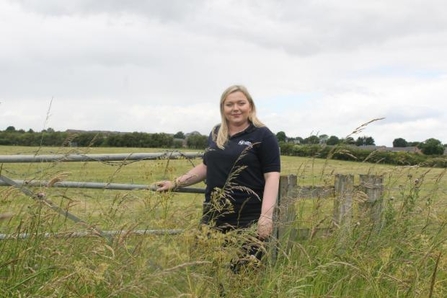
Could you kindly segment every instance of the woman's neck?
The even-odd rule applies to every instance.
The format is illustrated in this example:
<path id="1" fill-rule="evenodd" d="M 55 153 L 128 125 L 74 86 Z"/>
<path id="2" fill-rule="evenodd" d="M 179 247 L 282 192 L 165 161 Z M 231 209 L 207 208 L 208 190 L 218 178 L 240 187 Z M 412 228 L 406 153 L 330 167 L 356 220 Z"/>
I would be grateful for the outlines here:
<path id="1" fill-rule="evenodd" d="M 250 126 L 250 122 L 246 122 L 246 123 L 240 125 L 234 126 L 229 126 L 228 128 L 228 132 L 230 136 L 232 136 L 245 130 Z"/>

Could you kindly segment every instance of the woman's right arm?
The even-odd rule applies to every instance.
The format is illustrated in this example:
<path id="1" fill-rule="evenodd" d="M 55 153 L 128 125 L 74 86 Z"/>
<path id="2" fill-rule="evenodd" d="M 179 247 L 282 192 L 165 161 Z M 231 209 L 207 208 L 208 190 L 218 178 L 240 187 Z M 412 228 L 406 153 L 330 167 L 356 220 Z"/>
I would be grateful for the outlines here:
<path id="1" fill-rule="evenodd" d="M 172 181 L 169 180 L 159 181 L 155 183 L 156 187 L 156 191 L 166 191 L 181 187 L 189 186 L 205 180 L 207 171 L 207 167 L 205 164 L 201 163 L 189 171 L 187 173 L 176 178 Z"/>

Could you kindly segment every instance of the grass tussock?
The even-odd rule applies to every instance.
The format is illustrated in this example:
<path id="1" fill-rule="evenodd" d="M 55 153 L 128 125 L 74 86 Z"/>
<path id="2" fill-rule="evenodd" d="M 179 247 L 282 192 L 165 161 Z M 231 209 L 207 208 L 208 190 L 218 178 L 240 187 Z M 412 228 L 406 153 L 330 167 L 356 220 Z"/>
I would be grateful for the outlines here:
<path id="1" fill-rule="evenodd" d="M 358 174 L 375 174 L 383 176 L 382 216 L 380 225 L 372 221 L 361 190 L 355 192 L 351 219 L 347 229 L 333 226 L 334 197 L 301 198 L 294 201 L 294 212 L 287 222 L 282 222 L 280 238 L 267 244 L 265 258 L 262 263 L 248 261 L 241 273 L 235 275 L 230 268 L 232 260 L 239 258 L 238 249 L 241 244 L 254 241 L 252 232 L 220 234 L 198 227 L 203 195 L 170 193 L 156 193 L 149 191 L 122 191 L 55 188 L 48 185 L 31 189 L 36 193 L 42 193 L 55 205 L 78 216 L 84 221 L 76 224 L 39 201 L 29 198 L 19 190 L 11 187 L 0 187 L 0 233 L 11 238 L 0 240 L 0 296 L 5 297 L 291 297 L 445 297 L 447 293 L 447 250 L 445 170 L 413 167 L 394 167 L 335 161 L 322 161 L 284 156 L 285 174 L 295 174 L 299 185 L 332 186 L 334 174 L 347 173 Z M 125 164 L 82 163 L 60 163 L 29 165 L 2 165 L 2 174 L 20 179 L 46 180 L 52 183 L 63 180 L 131 183 L 151 183 L 159 179 L 171 178 L 191 167 L 190 161 L 182 160 L 166 162 L 161 160 Z M 182 229 L 181 234 L 157 234 L 137 235 L 133 232 L 146 229 L 163 230 Z M 92 227 L 107 231 L 123 231 L 110 239 L 92 234 Z M 78 232 L 85 232 L 90 237 L 76 237 Z"/>

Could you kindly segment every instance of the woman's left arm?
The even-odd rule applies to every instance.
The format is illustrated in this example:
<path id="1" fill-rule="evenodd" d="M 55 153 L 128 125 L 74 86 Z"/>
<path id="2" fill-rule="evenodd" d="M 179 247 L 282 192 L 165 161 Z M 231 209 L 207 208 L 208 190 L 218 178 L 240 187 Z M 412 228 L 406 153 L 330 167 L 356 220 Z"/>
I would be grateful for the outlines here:
<path id="1" fill-rule="evenodd" d="M 268 238 L 272 234 L 273 228 L 273 215 L 278 195 L 280 174 L 279 172 L 270 172 L 264 174 L 265 182 L 262 205 L 261 213 L 260 217 L 258 221 L 258 236 L 262 239 Z"/>

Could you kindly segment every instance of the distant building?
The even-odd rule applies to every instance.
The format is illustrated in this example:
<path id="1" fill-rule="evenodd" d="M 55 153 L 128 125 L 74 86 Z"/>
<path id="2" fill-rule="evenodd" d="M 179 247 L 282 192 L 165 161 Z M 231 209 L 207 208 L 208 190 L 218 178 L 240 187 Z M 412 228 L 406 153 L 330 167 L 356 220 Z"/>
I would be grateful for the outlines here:
<path id="1" fill-rule="evenodd" d="M 363 146 L 354 146 L 360 149 L 369 150 L 373 151 L 374 150 L 380 151 L 397 152 L 417 153 L 423 154 L 422 153 L 422 152 L 419 148 L 415 147 L 392 147 L 380 146 L 370 145 L 367 145 Z"/>

